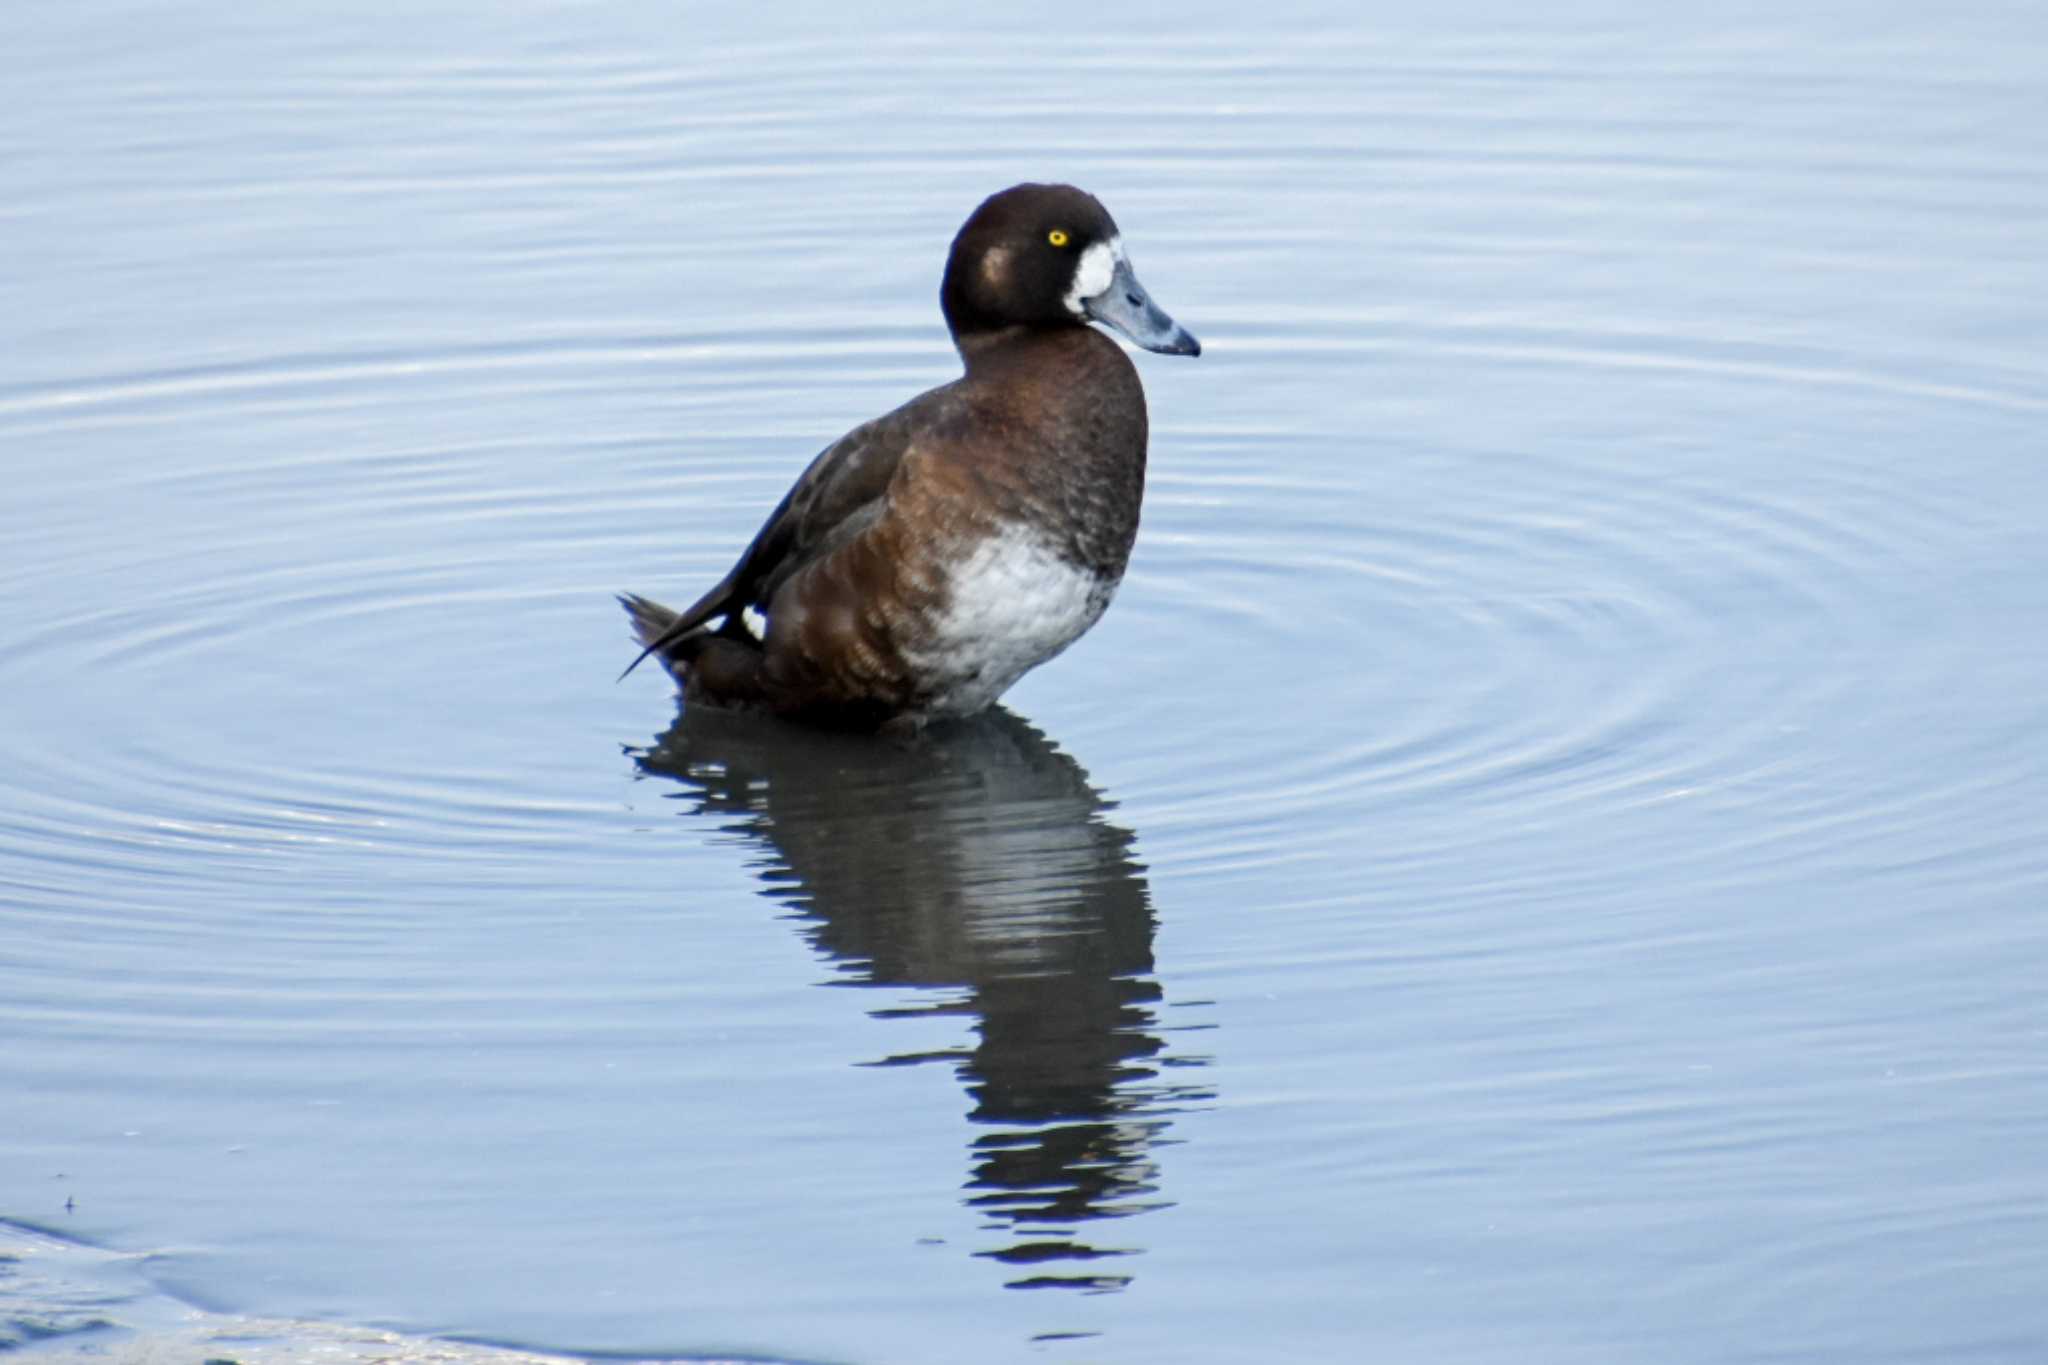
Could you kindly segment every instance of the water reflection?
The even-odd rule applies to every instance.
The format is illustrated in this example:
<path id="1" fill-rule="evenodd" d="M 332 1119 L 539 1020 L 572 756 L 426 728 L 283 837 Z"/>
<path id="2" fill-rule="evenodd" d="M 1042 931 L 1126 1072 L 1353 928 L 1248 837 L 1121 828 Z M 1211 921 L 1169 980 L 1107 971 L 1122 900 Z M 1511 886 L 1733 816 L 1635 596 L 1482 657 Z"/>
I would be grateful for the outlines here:
<path id="1" fill-rule="evenodd" d="M 941 729 L 914 743 L 815 733 L 702 710 L 686 712 L 637 760 L 644 771 L 681 780 L 697 812 L 734 817 L 730 826 L 773 854 L 758 870 L 768 895 L 803 910 L 806 937 L 856 983 L 941 988 L 931 1003 L 878 1014 L 972 1014 L 978 1041 L 971 1049 L 890 1056 L 875 1065 L 952 1062 L 972 1101 L 966 1202 L 1006 1236 L 981 1254 L 1028 1269 L 1011 1287 L 1122 1288 L 1130 1276 L 1076 1265 L 1127 1255 L 1135 1248 L 1096 1245 L 1086 1225 L 1163 1207 L 1154 1155 L 1176 1107 L 1207 1097 L 1200 1085 L 1169 1080 L 1168 1071 L 1202 1062 L 1165 1050 L 1161 985 L 1152 977 L 1154 916 L 1131 832 L 1105 819 L 1109 806 L 1077 763 L 1016 716 L 1000 711 Z"/>

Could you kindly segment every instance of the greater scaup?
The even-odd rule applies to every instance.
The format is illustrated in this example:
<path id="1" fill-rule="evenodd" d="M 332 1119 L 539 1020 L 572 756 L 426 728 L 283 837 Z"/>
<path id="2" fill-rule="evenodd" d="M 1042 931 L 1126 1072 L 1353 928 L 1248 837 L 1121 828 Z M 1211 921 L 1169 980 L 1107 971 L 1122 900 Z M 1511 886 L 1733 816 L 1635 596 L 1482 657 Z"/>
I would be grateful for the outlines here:
<path id="1" fill-rule="evenodd" d="M 996 193 L 974 210 L 953 241 L 941 289 L 941 305 L 966 373 L 851 431 L 812 461 L 726 577 L 681 614 L 634 594 L 620 597 L 645 648 L 630 668 L 658 653 L 691 704 L 751 709 L 850 726 L 908 725 L 985 709 L 1028 670 L 1056 655 L 1097 621 L 1122 578 L 1137 530 L 1146 459 L 1147 411 L 1137 372 L 1121 348 L 1087 324 L 1099 320 L 1148 350 L 1197 356 L 1200 343 L 1153 303 L 1134 275 L 1114 220 L 1097 200 L 1073 186 L 1024 184 Z M 747 610 L 766 619 L 757 635 Z"/>

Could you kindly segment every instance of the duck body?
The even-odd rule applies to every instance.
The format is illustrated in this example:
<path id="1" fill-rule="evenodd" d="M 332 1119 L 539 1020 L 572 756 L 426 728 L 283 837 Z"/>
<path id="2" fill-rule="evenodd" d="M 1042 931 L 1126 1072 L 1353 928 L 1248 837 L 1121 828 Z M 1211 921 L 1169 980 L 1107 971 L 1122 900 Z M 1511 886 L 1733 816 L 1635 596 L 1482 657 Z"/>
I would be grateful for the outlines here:
<path id="1" fill-rule="evenodd" d="M 1199 345 L 1152 304 L 1130 271 L 1113 223 L 1093 198 L 1066 186 L 1020 186 L 985 201 L 954 241 L 941 297 L 966 373 L 853 430 L 818 455 L 769 517 L 731 572 L 683 613 L 635 596 L 622 597 L 641 642 L 676 676 L 686 703 L 771 712 L 845 727 L 909 726 L 983 710 L 1031 668 L 1055 656 L 1099 620 L 1121 580 L 1137 533 L 1146 464 L 1147 414 L 1137 371 L 1121 348 L 1086 323 L 1100 318 L 1155 349 L 1194 354 Z"/>

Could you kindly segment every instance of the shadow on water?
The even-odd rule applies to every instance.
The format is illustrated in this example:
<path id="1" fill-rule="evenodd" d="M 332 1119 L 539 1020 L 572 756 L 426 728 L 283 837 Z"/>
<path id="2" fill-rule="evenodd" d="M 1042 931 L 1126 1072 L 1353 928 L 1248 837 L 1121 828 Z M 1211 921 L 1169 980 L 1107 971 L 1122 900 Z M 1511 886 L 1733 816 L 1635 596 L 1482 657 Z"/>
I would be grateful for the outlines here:
<path id="1" fill-rule="evenodd" d="M 869 1064 L 952 1063 L 972 1100 L 966 1201 L 1006 1243 L 979 1253 L 1030 1271 L 1009 1286 L 1120 1290 L 1131 1277 L 1078 1268 L 1137 1249 L 1096 1245 L 1086 1226 L 1164 1207 L 1154 1155 L 1176 1109 L 1210 1098 L 1203 1085 L 1169 1080 L 1169 1072 L 1205 1063 L 1166 1051 L 1162 988 L 1152 974 L 1155 918 L 1132 832 L 1106 819 L 1110 807 L 1077 763 L 1024 721 L 1002 710 L 937 730 L 915 743 L 814 732 L 701 709 L 686 712 L 636 760 L 645 773 L 679 780 L 695 812 L 721 819 L 772 856 L 757 868 L 767 895 L 801 910 L 805 937 L 854 984 L 935 989 L 932 1004 L 876 1011 L 876 1017 L 971 1016 L 978 1041 L 969 1049 L 887 1056 Z"/>

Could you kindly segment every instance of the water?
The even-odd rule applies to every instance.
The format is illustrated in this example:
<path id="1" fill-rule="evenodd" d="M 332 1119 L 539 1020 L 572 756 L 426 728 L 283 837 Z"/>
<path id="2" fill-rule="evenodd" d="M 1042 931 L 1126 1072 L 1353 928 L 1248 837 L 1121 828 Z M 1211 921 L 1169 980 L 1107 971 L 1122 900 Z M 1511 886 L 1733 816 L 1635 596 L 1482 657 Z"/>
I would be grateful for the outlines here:
<path id="1" fill-rule="evenodd" d="M 201 14 L 97 3 L 22 12 L 0 52 L 0 355 L 0 1204 L 22 1272 L 0 1284 L 13 1334 L 84 1352 L 147 1339 L 165 1304 L 554 1350 L 813 1361 L 2038 1360 L 2048 1347 L 2048 841 L 2048 363 L 2048 23 L 2027 7 L 1448 11 L 1423 19 L 1277 8 L 699 16 L 548 7 Z M 804 460 L 843 429 L 954 373 L 934 300 L 945 241 L 982 194 L 1025 177 L 1073 179 L 1106 199 L 1157 299 L 1205 340 L 1199 361 L 1141 357 L 1155 424 L 1146 520 L 1129 580 L 1099 629 L 1010 694 L 1010 714 L 912 751 L 681 717 L 651 669 L 612 684 L 630 652 L 610 591 L 684 600 L 722 571 Z M 86 1263 L 135 1257 L 111 1289 Z"/>

